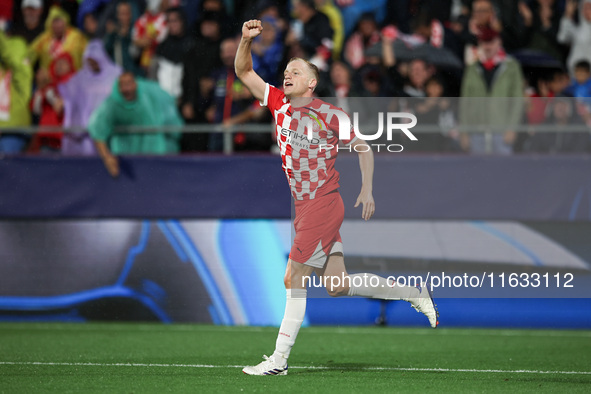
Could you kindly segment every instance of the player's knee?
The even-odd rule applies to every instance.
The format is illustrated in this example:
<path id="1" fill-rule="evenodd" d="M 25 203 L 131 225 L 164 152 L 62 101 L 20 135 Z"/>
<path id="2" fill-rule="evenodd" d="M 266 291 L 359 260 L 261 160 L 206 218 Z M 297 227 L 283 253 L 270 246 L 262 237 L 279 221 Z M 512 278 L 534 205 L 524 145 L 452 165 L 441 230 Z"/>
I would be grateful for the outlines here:
<path id="1" fill-rule="evenodd" d="M 333 286 L 328 286 L 326 289 L 328 294 L 332 297 L 339 297 L 344 296 L 348 294 L 348 289 L 341 286 L 331 287 Z"/>
<path id="2" fill-rule="evenodd" d="M 289 275 L 285 275 L 284 280 L 284 284 L 286 289 L 290 289 L 291 287 L 291 276 Z"/>

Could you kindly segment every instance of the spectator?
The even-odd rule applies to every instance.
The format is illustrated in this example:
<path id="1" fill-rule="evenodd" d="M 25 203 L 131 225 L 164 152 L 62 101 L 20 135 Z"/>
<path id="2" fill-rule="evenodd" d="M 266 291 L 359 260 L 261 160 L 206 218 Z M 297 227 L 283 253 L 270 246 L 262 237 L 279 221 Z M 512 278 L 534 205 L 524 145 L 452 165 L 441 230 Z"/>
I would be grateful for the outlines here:
<path id="1" fill-rule="evenodd" d="M 157 82 L 136 79 L 133 73 L 125 72 L 116 81 L 110 95 L 92 114 L 89 123 L 89 131 L 108 172 L 114 177 L 119 176 L 119 163 L 115 155 L 124 154 L 173 154 L 179 152 L 178 133 L 164 132 L 120 132 L 113 130 L 120 126 L 144 126 L 148 127 L 169 126 L 179 126 L 183 123 L 172 97 L 158 86 Z"/>
<path id="2" fill-rule="evenodd" d="M 461 34 L 464 43 L 469 44 L 476 44 L 479 31 L 483 26 L 490 26 L 495 30 L 500 33 L 502 40 L 509 50 L 514 50 L 522 47 L 526 44 L 524 40 L 526 36 L 524 30 L 523 21 L 518 9 L 518 1 L 514 0 L 462 0 L 466 5 L 471 6 L 471 12 L 468 18 L 463 19 L 463 28 Z"/>
<path id="3" fill-rule="evenodd" d="M 199 13 L 200 21 L 205 14 L 215 14 L 220 16 L 222 22 L 221 25 L 221 37 L 227 37 L 236 33 L 236 29 L 233 25 L 234 18 L 232 18 L 232 14 L 226 7 L 226 5 L 231 3 L 223 0 L 222 0 L 201 0 L 201 3 L 199 5 L 200 10 Z"/>
<path id="4" fill-rule="evenodd" d="M 334 61 L 331 65 L 329 76 L 330 78 L 330 84 L 327 91 L 323 96 L 331 97 L 335 97 L 339 100 L 349 97 L 358 97 L 361 93 L 353 82 L 352 71 L 343 61 Z M 347 109 L 342 105 L 337 105 L 338 107 L 344 109 L 347 113 Z M 342 101 L 344 104 L 345 100 Z"/>
<path id="5" fill-rule="evenodd" d="M 478 61 L 465 69 L 461 89 L 461 98 L 522 98 L 524 94 L 524 81 L 520 65 L 515 59 L 505 53 L 499 33 L 490 27 L 481 28 L 478 40 L 478 51 L 480 55 Z M 506 127 L 506 131 L 503 135 L 495 133 L 490 143 L 482 134 L 463 135 L 462 140 L 463 148 L 474 153 L 482 153 L 486 152 L 508 154 L 512 152 L 512 145 L 515 139 L 515 127 L 519 125 L 521 120 L 523 104 L 521 100 L 497 100 L 486 102 L 479 100 L 461 100 L 460 120 L 462 125 L 498 127 Z M 486 108 L 482 108 L 485 104 L 489 104 Z"/>
<path id="6" fill-rule="evenodd" d="M 476 43 L 478 36 L 484 27 L 491 28 L 499 33 L 502 31 L 502 24 L 491 0 L 475 0 L 471 2 L 470 12 L 468 16 L 469 18 L 464 24 L 462 32 L 462 37 L 466 43 Z"/>
<path id="7" fill-rule="evenodd" d="M 106 24 L 107 33 L 104 39 L 104 45 L 106 51 L 115 64 L 124 70 L 133 72 L 136 75 L 142 75 L 143 73 L 138 64 L 140 50 L 132 43 L 132 28 L 134 23 L 133 16 L 133 7 L 132 3 L 125 1 L 121 1 L 117 4 L 116 13 L 116 22 L 110 22 Z"/>
<path id="8" fill-rule="evenodd" d="M 361 76 L 361 83 L 362 91 L 361 93 L 362 97 L 387 97 L 391 95 L 388 84 L 386 82 L 386 78 L 378 67 L 374 65 L 368 65 L 360 70 Z"/>
<path id="9" fill-rule="evenodd" d="M 482 29 L 486 27 L 494 30 L 500 34 L 504 28 L 491 1 L 489 0 L 474 0 L 471 5 L 471 11 L 467 18 L 463 20 L 462 31 L 458 34 L 465 47 L 465 52 L 464 57 L 465 63 L 469 65 L 476 61 L 478 57 L 477 50 L 478 37 Z"/>
<path id="10" fill-rule="evenodd" d="M 222 66 L 220 55 L 221 31 L 221 15 L 213 12 L 205 12 L 197 27 L 197 35 L 194 46 L 185 60 L 184 71 L 182 83 L 181 112 L 185 120 L 190 123 L 202 123 L 207 122 L 205 111 L 211 104 L 209 94 L 214 84 L 210 77 L 214 70 Z M 208 138 L 207 134 L 193 133 L 186 133 L 182 139 L 183 151 L 200 151 L 207 150 Z M 205 52 L 209 56 L 202 56 Z"/>
<path id="11" fill-rule="evenodd" d="M 278 76 L 279 65 L 282 60 L 284 48 L 281 38 L 276 19 L 271 17 L 264 17 L 262 21 L 263 30 L 261 34 L 255 38 L 251 46 L 252 54 L 253 68 L 263 79 L 272 85 L 277 86 L 280 80 Z"/>
<path id="12" fill-rule="evenodd" d="M 578 126 L 582 129 L 585 129 L 583 122 L 573 107 L 575 103 L 573 98 L 561 97 L 557 97 L 548 103 L 546 110 L 546 119 L 545 124 L 550 125 L 555 127 L 557 131 L 532 133 L 531 137 L 525 142 L 525 151 L 529 152 L 544 153 L 581 153 L 589 151 L 589 137 L 587 131 L 564 131 L 564 128 L 570 126 Z"/>
<path id="13" fill-rule="evenodd" d="M 591 65 L 587 60 L 583 60 L 578 62 L 574 66 L 574 77 L 571 85 L 567 88 L 567 92 L 574 97 L 581 98 L 591 98 Z"/>
<path id="14" fill-rule="evenodd" d="M 67 82 L 59 85 L 58 89 L 64 103 L 64 116 L 63 125 L 67 128 L 86 128 L 92 113 L 111 93 L 113 84 L 121 72 L 121 68 L 111 61 L 105 51 L 100 40 L 93 40 L 88 45 L 83 56 L 84 62 L 83 67 Z M 92 140 L 87 132 L 68 132 L 63 136 L 61 151 L 63 155 L 95 155 L 96 151 Z"/>
<path id="15" fill-rule="evenodd" d="M 44 30 L 42 21 L 43 11 L 43 0 L 23 0 L 21 4 L 22 19 L 21 23 L 16 23 L 12 30 L 13 35 L 23 37 L 26 41 L 29 44 L 35 40 Z"/>
<path id="16" fill-rule="evenodd" d="M 395 23 L 398 17 L 404 18 L 404 7 L 411 0 L 367 0 L 363 1 L 347 0 L 336 0 L 335 2 L 339 7 L 343 18 L 343 22 L 346 38 L 351 34 L 361 15 L 365 13 L 373 13 L 376 17 L 378 24 L 383 24 L 387 21 Z"/>
<path id="17" fill-rule="evenodd" d="M 88 39 L 91 39 L 99 37 L 99 22 L 96 14 L 92 13 L 85 14 L 83 19 L 82 30 Z"/>
<path id="18" fill-rule="evenodd" d="M 27 50 L 26 42 L 20 37 L 7 37 L 4 32 L 0 31 L 0 130 L 15 129 L 29 126 L 31 122 L 31 117 L 28 104 L 31 96 L 32 70 L 26 58 Z M 25 135 L 0 132 L 0 153 L 18 153 L 23 151 L 28 140 Z"/>
<path id="19" fill-rule="evenodd" d="M 194 41 L 187 33 L 182 9 L 178 8 L 171 8 L 166 11 L 168 34 L 166 38 L 156 49 L 156 70 L 157 79 L 161 87 L 174 98 L 180 100 L 182 93 L 182 82 L 184 71 L 184 62 L 194 45 Z"/>
<path id="20" fill-rule="evenodd" d="M 413 37 L 421 43 L 427 43 L 436 48 L 446 48 L 460 58 L 462 57 L 462 47 L 459 40 L 454 32 L 446 27 L 442 22 L 432 17 L 429 12 L 421 12 L 411 21 L 411 25 L 413 33 Z"/>
<path id="21" fill-rule="evenodd" d="M 428 64 L 424 59 L 414 59 L 409 63 L 408 74 L 408 80 L 403 87 L 403 92 L 410 97 L 424 97 L 425 95 L 426 82 L 432 77 L 435 71 L 433 67 Z"/>
<path id="22" fill-rule="evenodd" d="M 333 33 L 328 17 L 324 14 L 316 10 L 314 0 L 295 0 L 293 11 L 296 19 L 293 23 L 286 39 L 286 44 L 292 47 L 295 51 L 294 56 L 308 58 L 322 71 L 328 71 L 328 61 L 331 57 L 331 53 L 333 46 Z"/>
<path id="23" fill-rule="evenodd" d="M 350 64 L 352 68 L 356 70 L 363 66 L 366 62 L 365 51 L 380 41 L 380 35 L 377 23 L 373 14 L 367 13 L 361 16 L 354 31 L 345 44 L 344 59 Z"/>
<path id="24" fill-rule="evenodd" d="M 581 60 L 585 60 L 591 63 L 591 0 L 582 0 L 578 2 L 575 0 L 567 0 L 564 16 L 561 18 L 557 41 L 564 44 L 571 44 L 570 53 L 567 62 L 569 70 L 572 74 L 575 63 Z M 574 17 L 578 5 L 579 7 L 579 22 L 577 26 L 574 21 Z"/>
<path id="25" fill-rule="evenodd" d="M 102 37 L 105 33 L 104 26 L 100 26 L 106 21 L 109 4 L 113 1 L 109 0 L 81 0 L 76 17 L 76 24 L 91 38 Z"/>
<path id="26" fill-rule="evenodd" d="M 566 89 L 566 93 L 571 96 L 578 98 L 577 103 L 577 110 L 580 116 L 589 124 L 591 124 L 591 64 L 587 61 L 583 60 L 576 63 L 574 69 L 574 77 L 571 85 Z"/>
<path id="27" fill-rule="evenodd" d="M 0 30 L 5 31 L 9 23 L 13 21 L 13 0 L 4 0 L 0 5 Z"/>
<path id="28" fill-rule="evenodd" d="M 519 0 L 519 11 L 523 19 L 526 28 L 524 41 L 527 48 L 544 52 L 552 56 L 557 59 L 562 59 L 563 55 L 562 50 L 559 45 L 557 39 L 558 30 L 560 22 L 560 15 L 556 0 L 535 0 L 530 7 L 526 1 Z"/>
<path id="29" fill-rule="evenodd" d="M 567 95 L 566 90 L 570 84 L 569 73 L 564 69 L 556 69 L 551 72 L 550 77 L 548 81 L 548 87 L 553 96 L 563 95 Z"/>
<path id="30" fill-rule="evenodd" d="M 420 134 L 418 143 L 413 144 L 409 144 L 405 151 L 422 152 L 434 152 L 457 151 L 461 151 L 458 139 L 459 135 L 456 128 L 456 122 L 451 100 L 445 97 L 445 89 L 443 81 L 436 76 L 433 76 L 426 81 L 425 86 L 426 97 L 413 100 L 410 104 L 414 107 L 414 112 L 418 117 L 423 125 L 432 126 L 438 126 L 441 132 L 426 132 Z"/>
<path id="31" fill-rule="evenodd" d="M 537 88 L 535 91 L 531 91 L 527 93 L 528 99 L 527 118 L 530 125 L 540 124 L 544 122 L 546 118 L 546 111 L 547 103 L 557 94 L 550 88 L 553 75 L 546 76 L 541 76 L 537 81 Z"/>
<path id="32" fill-rule="evenodd" d="M 234 60 L 238 47 L 238 42 L 233 38 L 228 38 L 221 42 L 220 55 L 223 66 L 213 72 L 212 77 L 213 85 L 212 100 L 213 104 L 208 110 L 208 120 L 214 123 L 223 123 L 228 126 L 236 123 L 235 119 L 242 119 L 240 116 L 243 112 L 248 111 L 253 100 L 249 91 L 235 75 L 234 66 Z M 223 136 L 219 133 L 212 133 L 209 138 L 209 151 L 221 151 L 223 147 Z"/>
<path id="33" fill-rule="evenodd" d="M 145 71 L 147 71 L 158 44 L 162 42 L 165 38 L 167 33 L 166 22 L 166 16 L 163 11 L 167 8 L 168 0 L 149 0 L 147 8 L 145 12 L 135 23 L 133 29 L 132 36 L 133 44 L 141 49 L 140 66 Z"/>
<path id="34" fill-rule="evenodd" d="M 398 64 L 393 44 L 394 40 L 394 36 L 389 32 L 385 31 L 382 37 L 382 48 L 383 64 L 387 69 L 396 95 L 408 97 L 425 97 L 425 82 L 434 75 L 435 69 L 424 60 L 420 58 L 415 58 L 408 63 Z"/>
<path id="35" fill-rule="evenodd" d="M 394 24 L 403 34 L 409 34 L 412 28 L 411 23 L 414 17 L 422 13 L 430 15 L 429 19 L 435 19 L 442 23 L 447 25 L 450 20 L 452 15 L 452 11 L 455 7 L 455 3 L 461 2 L 458 0 L 387 0 L 386 16 L 385 20 Z"/>
<path id="36" fill-rule="evenodd" d="M 73 60 L 69 53 L 65 52 L 54 59 L 50 65 L 49 72 L 47 70 L 40 68 L 37 73 L 36 83 L 37 87 L 32 100 L 32 112 L 39 117 L 39 126 L 62 126 L 63 122 L 63 100 L 59 93 L 57 86 L 61 83 L 65 83 L 74 73 L 74 69 Z M 61 146 L 62 132 L 40 132 L 35 135 L 30 147 L 30 151 L 34 152 L 43 151 L 59 151 Z"/>
<path id="37" fill-rule="evenodd" d="M 336 98 L 336 102 L 334 104 L 348 113 L 352 110 L 350 101 L 349 103 L 349 98 L 361 97 L 362 93 L 353 80 L 353 76 L 351 68 L 348 65 L 341 61 L 334 61 L 331 66 L 329 73 L 329 84 L 322 84 L 315 89 L 315 92 L 321 97 L 332 97 Z M 365 111 L 359 111 L 364 112 L 362 116 L 371 112 Z M 355 101 L 355 104 L 360 103 L 359 101 Z"/>
<path id="38" fill-rule="evenodd" d="M 315 5 L 317 10 L 327 16 L 330 26 L 333 31 L 332 40 L 332 58 L 336 60 L 340 59 L 343 48 L 345 36 L 343 22 L 343 18 L 339 9 L 334 4 L 333 0 L 314 0 Z"/>
<path id="39" fill-rule="evenodd" d="M 281 37 L 284 38 L 286 34 L 287 30 L 289 26 L 287 20 L 287 13 L 285 5 L 281 5 L 281 4 L 273 0 L 259 0 L 258 5 L 256 9 L 256 13 L 250 18 L 241 18 L 241 20 L 246 20 L 256 18 L 261 19 L 268 17 L 274 18 Z"/>
<path id="40" fill-rule="evenodd" d="M 104 38 L 107 33 L 107 26 L 112 25 L 117 18 L 117 8 L 120 2 L 130 3 L 132 10 L 132 20 L 136 21 L 143 12 L 146 5 L 146 0 L 82 0 L 77 15 L 77 26 L 84 27 L 84 16 L 89 13 L 95 16 L 97 23 L 96 38 Z"/>
<path id="41" fill-rule="evenodd" d="M 69 16 L 60 7 L 54 6 L 50 9 L 45 25 L 45 30 L 31 45 L 29 51 L 30 60 L 33 65 L 38 58 L 40 68 L 48 69 L 51 62 L 64 52 L 68 53 L 72 57 L 74 66 L 76 70 L 80 68 L 82 61 L 82 55 L 87 43 L 87 41 L 83 34 L 77 29 L 69 25 Z"/>
<path id="42" fill-rule="evenodd" d="M 564 97 L 569 94 L 564 92 L 569 83 L 568 74 L 562 70 L 553 70 L 540 76 L 537 81 L 537 89 L 534 91 L 529 90 L 527 96 L 527 121 L 530 126 L 542 124 L 547 121 L 548 108 L 554 99 L 554 97 Z M 535 135 L 531 130 L 527 133 L 518 133 L 517 139 L 514 145 L 514 152 L 523 152 L 532 150 L 532 145 L 530 139 Z"/>

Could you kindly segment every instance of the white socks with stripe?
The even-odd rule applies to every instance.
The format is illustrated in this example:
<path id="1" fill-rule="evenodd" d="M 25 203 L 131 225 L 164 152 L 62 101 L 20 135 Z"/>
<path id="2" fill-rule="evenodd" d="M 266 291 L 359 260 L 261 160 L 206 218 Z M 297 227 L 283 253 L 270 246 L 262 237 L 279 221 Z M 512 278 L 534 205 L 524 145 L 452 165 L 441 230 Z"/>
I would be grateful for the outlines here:
<path id="1" fill-rule="evenodd" d="M 401 300 L 408 301 L 409 299 L 418 297 L 419 291 L 416 287 L 399 285 L 392 281 L 374 274 L 368 273 L 359 273 L 355 274 L 349 275 L 350 281 L 350 287 L 348 293 L 349 296 L 359 296 L 377 299 L 394 300 Z"/>
<path id="2" fill-rule="evenodd" d="M 282 366 L 285 366 L 291 350 L 294 344 L 299 331 L 304 319 L 306 307 L 307 289 L 287 289 L 286 294 L 286 304 L 284 316 L 279 332 L 276 343 L 276 348 L 273 354 L 275 361 Z"/>

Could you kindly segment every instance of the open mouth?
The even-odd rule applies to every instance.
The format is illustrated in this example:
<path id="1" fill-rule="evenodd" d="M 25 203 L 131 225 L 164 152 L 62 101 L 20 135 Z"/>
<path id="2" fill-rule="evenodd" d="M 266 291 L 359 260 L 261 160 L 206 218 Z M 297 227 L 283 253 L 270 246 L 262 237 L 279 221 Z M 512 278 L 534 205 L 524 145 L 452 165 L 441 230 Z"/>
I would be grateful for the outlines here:
<path id="1" fill-rule="evenodd" d="M 285 87 L 293 86 L 294 85 L 290 82 L 286 82 L 284 83 Z"/>

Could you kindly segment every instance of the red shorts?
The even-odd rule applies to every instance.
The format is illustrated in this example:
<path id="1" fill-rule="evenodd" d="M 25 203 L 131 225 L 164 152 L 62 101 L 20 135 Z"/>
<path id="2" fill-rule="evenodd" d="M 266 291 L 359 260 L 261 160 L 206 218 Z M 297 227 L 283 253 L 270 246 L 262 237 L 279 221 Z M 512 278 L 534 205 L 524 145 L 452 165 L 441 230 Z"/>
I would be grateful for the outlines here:
<path id="1" fill-rule="evenodd" d="M 294 242 L 290 252 L 290 259 L 295 262 L 301 263 L 318 268 L 322 268 L 326 262 L 328 256 L 335 253 L 343 253 L 343 247 L 339 231 L 344 218 L 344 207 L 340 192 L 336 191 L 311 200 L 295 200 L 295 218 L 294 222 L 295 234 Z"/>

